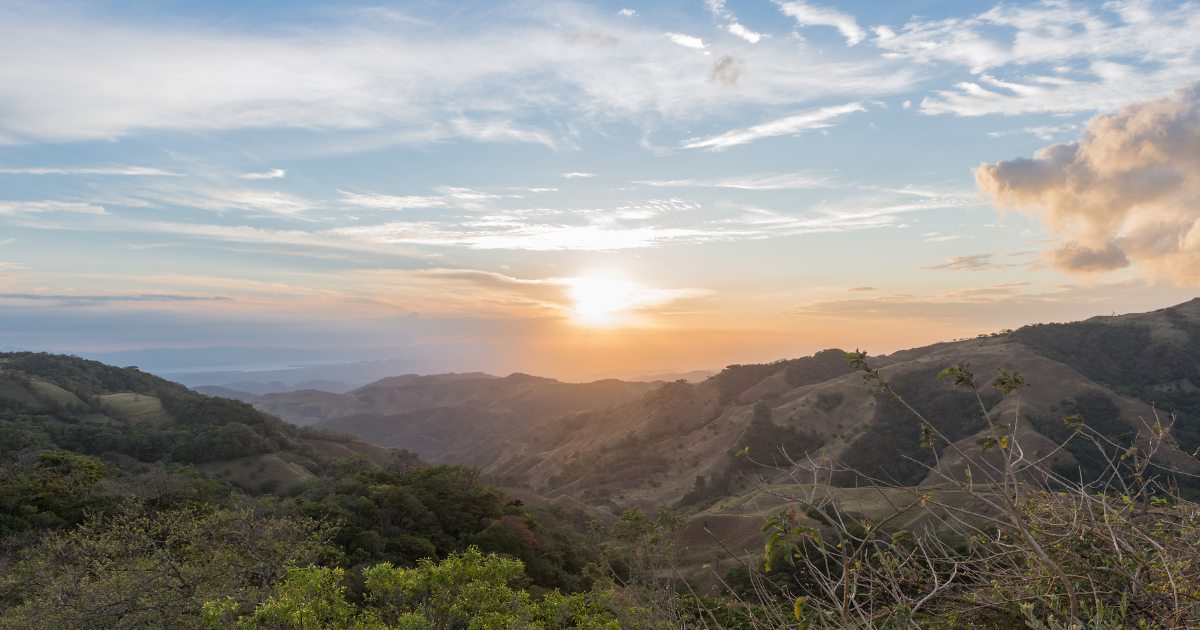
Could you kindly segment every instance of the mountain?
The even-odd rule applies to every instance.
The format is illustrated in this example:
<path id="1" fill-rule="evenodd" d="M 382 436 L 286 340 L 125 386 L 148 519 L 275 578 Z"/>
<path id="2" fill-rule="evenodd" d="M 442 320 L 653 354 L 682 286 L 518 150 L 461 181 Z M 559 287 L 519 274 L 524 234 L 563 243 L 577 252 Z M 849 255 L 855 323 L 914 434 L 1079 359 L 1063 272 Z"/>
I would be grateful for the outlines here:
<path id="1" fill-rule="evenodd" d="M 119 368 L 72 356 L 28 352 L 0 353 L 0 459 L 27 452 L 56 448 L 99 457 L 114 467 L 137 467 L 141 461 L 191 465 L 254 492 L 285 489 L 311 479 L 327 462 L 363 453 L 381 464 L 397 459 L 412 465 L 426 465 L 410 453 L 376 446 L 346 435 L 299 428 L 229 397 L 212 397 L 133 368 Z"/>
<path id="2" fill-rule="evenodd" d="M 309 395 L 307 406 L 302 405 L 290 416 L 282 395 L 256 400 L 256 406 L 298 421 L 305 421 L 313 415 L 300 417 L 300 413 L 325 413 L 327 418 L 312 424 L 317 428 L 354 434 L 382 445 L 405 444 L 404 449 L 415 449 L 432 462 L 463 462 L 479 465 L 488 462 L 487 445 L 507 440 L 515 433 L 533 424 L 576 412 L 609 408 L 635 399 L 658 386 L 650 383 L 628 383 L 611 379 L 587 383 L 569 383 L 517 373 L 501 378 L 488 376 L 473 378 L 420 377 L 406 380 L 396 387 L 389 379 L 359 389 L 338 399 Z M 336 405 L 353 412 L 340 416 L 331 414 Z"/>
<path id="3" fill-rule="evenodd" d="M 208 396 L 227 398 L 249 402 L 260 396 L 255 393 L 233 389 L 221 386 L 199 386 L 192 388 L 192 390 Z"/>
<path id="4" fill-rule="evenodd" d="M 576 386 L 525 375 L 416 386 L 411 379 L 398 387 L 369 386 L 353 391 L 353 400 L 373 410 L 324 419 L 315 426 L 354 433 L 376 443 L 417 450 L 433 461 L 471 463 L 494 477 L 526 485 L 548 496 L 573 496 L 591 504 L 616 508 L 668 504 L 709 515 L 761 509 L 764 496 L 756 500 L 748 479 L 765 471 L 733 453 L 747 447 L 758 461 L 784 461 L 784 455 L 836 459 L 869 475 L 888 476 L 908 485 L 930 485 L 956 477 L 964 464 L 938 444 L 941 466 L 931 473 L 921 463 L 936 466 L 932 451 L 920 448 L 920 423 L 896 402 L 867 387 L 847 363 L 844 350 L 826 350 L 812 356 L 757 365 L 733 365 L 700 383 L 658 382 L 641 389 L 615 380 Z M 1156 407 L 1164 424 L 1175 413 L 1174 435 L 1189 452 L 1200 443 L 1200 299 L 1167 309 L 1063 324 L 1042 324 L 968 340 L 935 344 L 871 358 L 871 365 L 885 370 L 893 387 L 973 458 L 979 457 L 986 423 L 975 397 L 935 377 L 942 368 L 965 361 L 986 386 L 1001 368 L 1020 370 L 1030 384 L 1021 401 L 1021 433 L 1031 455 L 1047 454 L 1067 437 L 1061 417 L 1080 413 L 1092 428 L 1127 443 L 1154 423 Z M 1093 447 L 1078 440 L 1056 456 L 1055 465 L 1087 475 L 1098 475 L 1099 458 Z M 1008 413 L 1015 402 L 989 390 L 981 397 L 990 414 Z M 587 387 L 609 387 L 611 396 L 591 399 L 583 394 Z M 833 482 L 851 488 L 863 480 L 847 472 Z M 1177 459 L 1171 463 L 1187 470 L 1193 464 Z"/>

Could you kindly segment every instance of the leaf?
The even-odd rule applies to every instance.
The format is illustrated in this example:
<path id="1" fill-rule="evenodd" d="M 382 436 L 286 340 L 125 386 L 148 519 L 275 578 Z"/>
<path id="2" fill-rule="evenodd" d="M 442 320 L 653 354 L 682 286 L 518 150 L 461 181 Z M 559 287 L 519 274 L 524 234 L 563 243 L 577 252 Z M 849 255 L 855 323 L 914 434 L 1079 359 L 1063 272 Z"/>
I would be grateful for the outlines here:
<path id="1" fill-rule="evenodd" d="M 997 444 L 997 441 L 995 437 L 989 437 L 984 443 L 981 448 L 980 455 L 984 454 L 988 449 Z"/>
<path id="2" fill-rule="evenodd" d="M 1084 424 L 1084 418 L 1079 414 L 1074 414 L 1074 415 L 1063 418 L 1064 424 L 1069 428 L 1079 430 Z"/>
<path id="3" fill-rule="evenodd" d="M 1001 376 L 993 381 L 993 389 L 1000 391 L 1006 396 L 1014 391 L 1020 391 L 1025 385 L 1025 378 L 1015 370 L 1010 372 L 1006 369 L 1000 369 Z"/>
<path id="4" fill-rule="evenodd" d="M 1010 437 L 1006 436 L 1000 439 L 1000 446 L 1003 450 L 1004 449 L 1008 448 L 1009 438 Z"/>

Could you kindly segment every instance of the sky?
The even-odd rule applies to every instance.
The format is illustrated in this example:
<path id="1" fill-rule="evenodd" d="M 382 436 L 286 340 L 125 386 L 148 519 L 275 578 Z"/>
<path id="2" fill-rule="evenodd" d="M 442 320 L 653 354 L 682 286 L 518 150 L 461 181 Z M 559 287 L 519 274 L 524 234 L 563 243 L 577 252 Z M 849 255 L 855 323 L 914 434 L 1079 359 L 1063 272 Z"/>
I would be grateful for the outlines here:
<path id="1" fill-rule="evenodd" d="M 832 346 L 881 353 L 1037 323 L 1158 309 L 1192 299 L 1200 290 L 1200 5 L 1175 2 L 815 2 L 755 0 L 661 0 L 654 2 L 0 2 L 0 347 L 99 354 L 139 352 L 164 373 L 410 357 L 414 371 L 521 371 L 574 380 L 639 372 L 702 369 L 800 356 Z"/>

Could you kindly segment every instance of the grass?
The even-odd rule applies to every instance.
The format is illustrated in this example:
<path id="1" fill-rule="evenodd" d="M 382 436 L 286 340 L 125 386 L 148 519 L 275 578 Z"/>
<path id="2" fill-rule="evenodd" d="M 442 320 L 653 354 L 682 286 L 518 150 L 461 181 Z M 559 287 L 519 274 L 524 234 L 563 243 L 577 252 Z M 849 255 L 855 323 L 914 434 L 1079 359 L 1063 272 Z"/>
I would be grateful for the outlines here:
<path id="1" fill-rule="evenodd" d="M 100 397 L 103 407 L 108 413 L 134 423 L 145 422 L 152 424 L 158 424 L 171 419 L 158 398 L 131 393 L 107 394 Z"/>

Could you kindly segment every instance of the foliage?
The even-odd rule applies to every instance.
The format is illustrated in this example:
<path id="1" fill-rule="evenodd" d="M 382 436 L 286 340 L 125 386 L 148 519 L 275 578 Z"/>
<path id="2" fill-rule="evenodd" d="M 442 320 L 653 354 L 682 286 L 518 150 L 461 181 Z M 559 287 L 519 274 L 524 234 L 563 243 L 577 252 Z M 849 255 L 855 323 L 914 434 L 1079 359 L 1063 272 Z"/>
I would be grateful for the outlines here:
<path id="1" fill-rule="evenodd" d="M 235 603 L 215 601 L 205 605 L 205 617 L 212 626 L 243 630 L 343 628 L 360 630 L 411 629 L 431 630 L 528 628 L 535 630 L 554 630 L 572 628 L 584 630 L 616 630 L 620 628 L 609 608 L 612 595 L 590 594 L 564 595 L 556 591 L 535 602 L 527 592 L 512 589 L 510 583 L 519 582 L 523 568 L 521 562 L 484 553 L 473 547 L 451 555 L 441 562 L 422 560 L 414 569 L 397 568 L 386 562 L 363 570 L 368 595 L 361 609 L 346 601 L 342 570 L 313 567 L 291 570 L 287 578 L 251 615 L 235 617 Z"/>
<path id="2" fill-rule="evenodd" d="M 731 365 L 712 377 L 719 389 L 719 404 L 725 405 L 735 402 L 742 393 L 773 374 L 785 369 L 785 379 L 790 386 L 795 387 L 822 382 L 846 374 L 851 371 L 842 359 L 845 351 L 834 349 L 819 351 L 812 356 L 789 360 L 782 360 L 767 364 L 739 365 Z"/>
<path id="3" fill-rule="evenodd" d="M 446 558 L 473 545 L 487 552 L 502 553 L 525 562 L 525 570 L 534 585 L 571 591 L 588 586 L 581 576 L 589 555 L 578 544 L 582 536 L 566 510 L 530 508 L 483 484 L 478 472 L 469 467 L 444 465 L 420 469 L 384 470 L 362 455 L 329 465 L 325 476 L 308 484 L 294 501 L 298 509 L 312 518 L 329 523 L 334 529 L 333 542 L 344 551 L 343 567 L 382 562 L 411 567 L 424 558 Z"/>
<path id="4" fill-rule="evenodd" d="M 1177 417 L 1175 432 L 1179 444 L 1190 453 L 1200 446 L 1200 355 L 1200 325 L 1172 307 L 1161 311 L 1170 331 L 1156 336 L 1148 325 L 1100 319 L 1062 324 L 1043 324 L 1027 326 L 1010 333 L 1010 338 L 1037 353 L 1070 366 L 1089 378 L 1121 394 L 1139 399 Z"/>
<path id="5" fill-rule="evenodd" d="M 131 368 L 119 368 L 70 356 L 24 352 L 0 354 L 0 438 L 0 458 L 48 448 L 58 448 L 95 456 L 121 454 L 145 462 L 166 461 L 186 463 L 201 463 L 297 449 L 295 428 L 240 401 L 207 397 L 177 384 Z M 116 393 L 130 393 L 159 400 L 170 421 L 154 423 L 125 418 L 100 397 Z"/>
<path id="6" fill-rule="evenodd" d="M 0 577 L 0 587 L 7 605 L 0 615 L 0 628 L 201 628 L 200 608 L 204 600 L 230 596 L 235 604 L 253 607 L 284 574 L 288 565 L 313 563 L 323 558 L 327 533 L 319 523 L 266 503 L 241 500 L 226 508 L 192 507 L 158 511 L 142 501 L 127 500 L 112 514 L 86 522 L 75 529 L 48 535 L 43 540 L 20 551 Z"/>
<path id="7" fill-rule="evenodd" d="M 0 538 L 33 530 L 54 530 L 77 525 L 83 521 L 87 512 L 102 509 L 109 503 L 108 499 L 89 492 L 94 485 L 112 472 L 97 460 L 84 456 L 78 456 L 65 451 L 46 451 L 36 456 L 28 466 L 13 462 L 0 465 Z"/>
<path id="8" fill-rule="evenodd" d="M 981 392 L 982 406 L 972 393 L 956 388 L 950 383 L 936 379 L 937 368 L 910 371 L 896 376 L 889 381 L 904 393 L 909 404 L 921 409 L 925 417 L 938 425 L 944 436 L 934 449 L 920 448 L 922 424 L 911 422 L 911 414 L 905 404 L 886 391 L 876 391 L 873 416 L 865 431 L 854 439 L 842 459 L 847 469 L 834 475 L 831 483 L 842 486 L 853 486 L 861 482 L 860 471 L 868 476 L 889 478 L 907 486 L 918 485 L 928 475 L 928 468 L 949 443 L 971 435 L 986 427 L 986 411 L 1000 401 L 998 392 Z"/>

